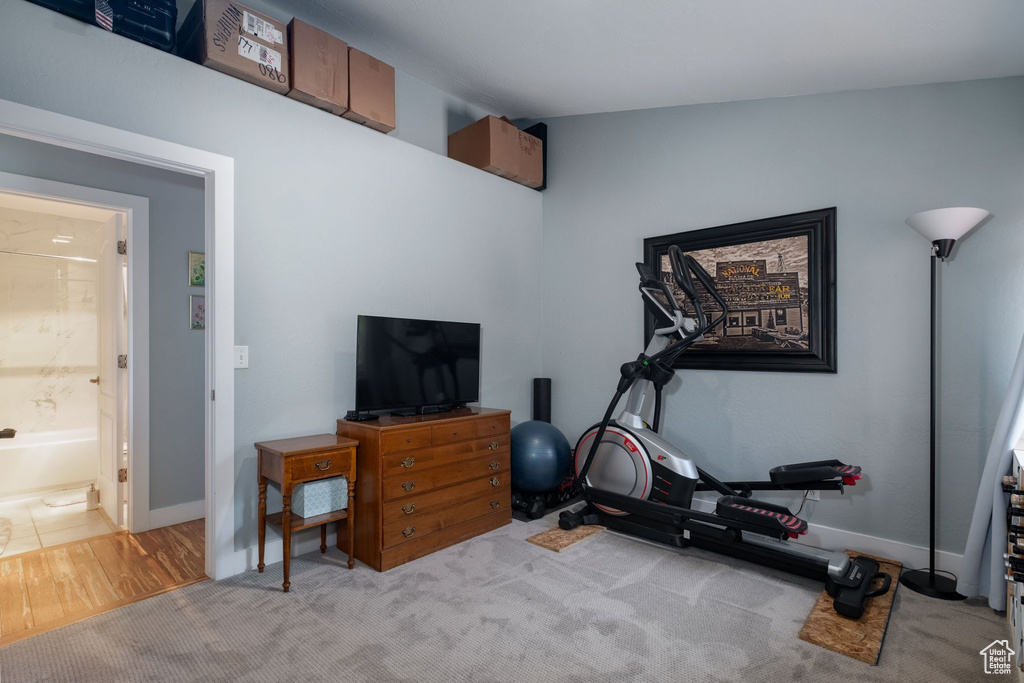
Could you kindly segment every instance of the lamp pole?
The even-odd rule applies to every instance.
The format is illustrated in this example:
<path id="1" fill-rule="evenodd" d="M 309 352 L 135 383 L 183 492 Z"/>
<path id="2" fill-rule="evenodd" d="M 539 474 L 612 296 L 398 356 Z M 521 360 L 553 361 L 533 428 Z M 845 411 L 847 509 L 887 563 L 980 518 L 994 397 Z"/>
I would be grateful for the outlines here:
<path id="1" fill-rule="evenodd" d="M 956 240 L 988 216 L 987 210 L 970 207 L 958 207 L 947 209 L 937 209 L 916 214 L 907 219 L 906 223 L 932 242 L 931 263 L 930 309 L 930 414 L 929 437 L 929 565 L 927 569 L 906 570 L 900 577 L 900 583 L 913 591 L 935 598 L 946 600 L 963 600 L 966 596 L 957 593 L 955 576 L 936 575 L 936 488 L 937 470 L 936 447 L 937 438 L 938 334 L 938 278 L 939 264 L 949 257 Z"/>

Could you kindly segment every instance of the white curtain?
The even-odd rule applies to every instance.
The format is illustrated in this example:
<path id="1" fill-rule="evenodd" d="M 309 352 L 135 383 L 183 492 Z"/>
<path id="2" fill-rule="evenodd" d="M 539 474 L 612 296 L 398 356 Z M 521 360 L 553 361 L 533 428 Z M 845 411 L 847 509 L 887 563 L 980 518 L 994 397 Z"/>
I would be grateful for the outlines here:
<path id="1" fill-rule="evenodd" d="M 984 467 L 958 581 L 958 592 L 969 597 L 978 595 L 987 596 L 989 605 L 999 611 L 1006 609 L 1006 587 L 1004 579 L 1005 568 L 1002 555 L 1006 552 L 1006 512 L 1007 498 L 1002 489 L 1001 478 L 1011 472 L 1013 449 L 1024 433 L 1024 341 L 1022 341 L 1004 401 L 998 417 Z"/>

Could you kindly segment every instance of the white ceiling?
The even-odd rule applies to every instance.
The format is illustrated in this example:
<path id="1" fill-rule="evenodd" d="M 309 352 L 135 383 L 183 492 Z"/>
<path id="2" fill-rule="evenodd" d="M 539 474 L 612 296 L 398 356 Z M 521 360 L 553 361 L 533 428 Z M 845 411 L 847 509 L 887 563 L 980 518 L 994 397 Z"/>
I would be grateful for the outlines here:
<path id="1" fill-rule="evenodd" d="M 285 16 L 298 15 L 401 69 L 467 101 L 515 117 L 542 117 L 773 97 L 1017 75 L 1024 74 L 1024 0 L 514 0 L 266 0 Z"/>

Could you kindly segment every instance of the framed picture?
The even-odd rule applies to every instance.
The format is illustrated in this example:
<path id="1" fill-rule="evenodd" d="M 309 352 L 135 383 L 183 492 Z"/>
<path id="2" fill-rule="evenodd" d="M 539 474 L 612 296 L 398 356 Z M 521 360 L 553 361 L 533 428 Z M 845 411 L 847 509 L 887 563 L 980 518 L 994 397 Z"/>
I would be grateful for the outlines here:
<path id="1" fill-rule="evenodd" d="M 189 252 L 188 256 L 189 278 L 189 286 L 194 286 L 201 287 L 205 286 L 205 253 Z"/>
<path id="2" fill-rule="evenodd" d="M 205 330 L 205 295 L 190 295 L 189 300 L 189 310 L 190 308 L 189 319 L 190 329 L 195 330 Z"/>
<path id="3" fill-rule="evenodd" d="M 679 356 L 674 365 L 678 368 L 836 373 L 836 207 L 644 239 L 644 261 L 666 281 L 685 312 L 694 310 L 676 285 L 667 254 L 670 245 L 676 245 L 699 262 L 712 277 L 728 308 L 724 321 Z M 701 302 L 710 320 L 720 314 L 722 308 L 697 284 Z M 645 339 L 650 340 L 654 327 L 653 317 L 645 312 Z"/>

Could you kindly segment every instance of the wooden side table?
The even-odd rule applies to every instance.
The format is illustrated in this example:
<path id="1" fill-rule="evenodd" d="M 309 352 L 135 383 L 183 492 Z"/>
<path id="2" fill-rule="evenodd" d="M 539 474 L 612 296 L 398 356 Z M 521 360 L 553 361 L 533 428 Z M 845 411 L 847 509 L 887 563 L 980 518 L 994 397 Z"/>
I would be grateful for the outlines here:
<path id="1" fill-rule="evenodd" d="M 357 440 L 328 434 L 254 443 L 258 453 L 258 477 L 259 493 L 258 514 L 259 556 L 258 571 L 263 573 L 266 530 L 267 521 L 281 527 L 284 547 L 283 566 L 284 570 L 283 591 L 289 592 L 290 553 L 292 532 L 320 525 L 321 535 L 321 554 L 326 552 L 326 524 L 338 521 L 337 548 L 347 553 L 349 570 L 354 567 L 354 547 L 356 479 L 357 475 L 356 462 Z M 291 512 L 291 500 L 294 487 L 300 483 L 342 476 L 347 476 L 348 504 L 347 510 L 339 510 L 308 518 L 301 517 Z M 268 481 L 274 481 L 281 485 L 283 506 L 282 513 L 266 515 L 266 492 Z M 341 520 L 347 522 L 347 544 L 342 545 Z"/>

